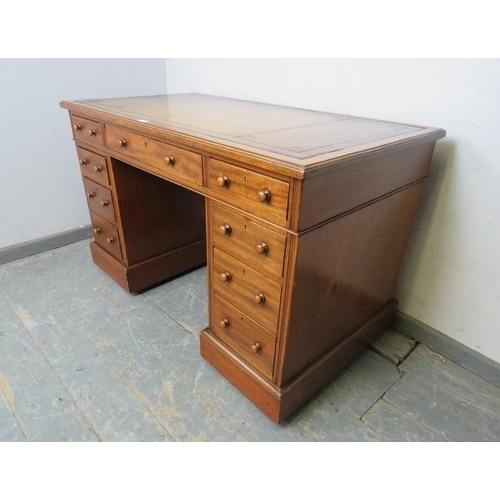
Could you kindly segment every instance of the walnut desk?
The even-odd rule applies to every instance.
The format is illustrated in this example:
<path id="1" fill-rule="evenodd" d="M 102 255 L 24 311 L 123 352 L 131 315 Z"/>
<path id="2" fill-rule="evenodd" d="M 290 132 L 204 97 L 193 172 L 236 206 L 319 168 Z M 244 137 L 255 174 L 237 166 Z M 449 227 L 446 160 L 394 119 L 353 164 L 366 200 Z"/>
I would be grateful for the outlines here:
<path id="1" fill-rule="evenodd" d="M 287 417 L 384 330 L 396 309 L 397 301 L 392 298 L 417 205 L 427 176 L 435 143 L 446 134 L 443 130 L 194 94 L 61 102 L 69 112 L 95 239 L 90 245 L 93 261 L 129 292 L 138 291 L 204 263 L 208 262 L 209 324 L 201 333 L 201 355 L 273 421 L 278 422 Z"/>

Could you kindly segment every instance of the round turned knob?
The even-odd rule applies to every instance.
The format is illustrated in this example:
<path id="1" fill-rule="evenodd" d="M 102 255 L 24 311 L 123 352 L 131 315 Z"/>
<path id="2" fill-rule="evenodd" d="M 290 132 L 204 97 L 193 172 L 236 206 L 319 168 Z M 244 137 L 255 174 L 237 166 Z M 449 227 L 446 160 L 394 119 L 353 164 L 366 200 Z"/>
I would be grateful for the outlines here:
<path id="1" fill-rule="evenodd" d="M 102 166 L 100 165 L 98 165 L 94 167 L 94 171 L 98 173 L 102 172 Z"/>
<path id="2" fill-rule="evenodd" d="M 124 148 L 127 147 L 127 140 L 124 138 L 119 140 L 120 147 Z"/>
<path id="3" fill-rule="evenodd" d="M 168 156 L 164 158 L 167 166 L 168 165 L 173 166 L 175 163 L 175 158 L 172 156 Z"/>
<path id="4" fill-rule="evenodd" d="M 254 342 L 251 347 L 251 348 L 254 353 L 258 353 L 262 348 L 262 346 L 258 343 L 260 342 Z"/>
<path id="5" fill-rule="evenodd" d="M 227 271 L 225 271 L 221 273 L 219 277 L 222 282 L 228 282 L 231 280 L 231 276 L 229 272 Z"/>
<path id="6" fill-rule="evenodd" d="M 88 160 L 85 158 L 81 159 L 80 158 L 79 162 L 81 166 L 87 165 L 88 164 Z"/>
<path id="7" fill-rule="evenodd" d="M 113 244 L 115 241 L 114 237 L 108 237 L 106 241 L 107 241 L 108 244 Z"/>
<path id="8" fill-rule="evenodd" d="M 228 319 L 226 318 L 222 318 L 219 323 L 221 327 L 221 328 L 225 328 L 229 327 L 230 323 Z"/>
<path id="9" fill-rule="evenodd" d="M 78 123 L 73 125 L 73 129 L 76 131 L 81 131 L 83 129 L 83 125 Z"/>
<path id="10" fill-rule="evenodd" d="M 257 195 L 257 199 L 261 202 L 265 202 L 267 201 L 271 198 L 271 194 L 269 190 L 267 189 L 262 189 L 264 190 L 259 191 Z"/>
<path id="11" fill-rule="evenodd" d="M 256 246 L 256 249 L 259 254 L 265 254 L 267 253 L 269 249 L 267 243 L 263 241 Z"/>
<path id="12" fill-rule="evenodd" d="M 96 129 L 89 129 L 88 133 L 89 133 L 90 136 L 96 136 L 97 134 L 97 133 Z"/>
<path id="13" fill-rule="evenodd" d="M 225 175 L 221 176 L 219 176 L 216 181 L 217 185 L 221 187 L 225 187 L 228 186 L 229 182 L 229 180 L 227 176 Z"/>
<path id="14" fill-rule="evenodd" d="M 93 230 L 94 234 L 97 235 L 101 233 L 101 228 L 97 227 L 96 226 Z"/>
<path id="15" fill-rule="evenodd" d="M 256 304 L 260 304 L 265 302 L 266 299 L 263 293 L 259 292 L 254 297 L 254 301 Z"/>
<path id="16" fill-rule="evenodd" d="M 219 229 L 220 234 L 227 235 L 231 233 L 231 228 L 229 224 L 224 224 L 220 226 Z"/>
<path id="17" fill-rule="evenodd" d="M 87 198 L 90 199 L 95 197 L 96 196 L 96 192 L 95 191 L 93 192 L 88 192 L 87 194 Z"/>
<path id="18" fill-rule="evenodd" d="M 109 200 L 104 200 L 102 201 L 101 202 L 101 206 L 103 207 L 107 207 L 109 204 Z"/>

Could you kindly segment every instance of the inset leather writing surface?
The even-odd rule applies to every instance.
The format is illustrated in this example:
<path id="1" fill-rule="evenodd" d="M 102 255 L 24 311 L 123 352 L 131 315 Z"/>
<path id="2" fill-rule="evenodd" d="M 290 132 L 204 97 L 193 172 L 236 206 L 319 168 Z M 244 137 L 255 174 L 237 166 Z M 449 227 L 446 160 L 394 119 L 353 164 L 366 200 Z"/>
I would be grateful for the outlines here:
<path id="1" fill-rule="evenodd" d="M 375 144 L 388 144 L 412 139 L 429 133 L 441 137 L 445 135 L 443 130 L 328 113 L 198 94 L 180 94 L 110 99 L 99 99 L 62 103 L 66 107 L 82 107 L 113 116 L 130 120 L 136 123 L 149 125 L 165 130 L 183 133 L 204 140 L 215 142 L 223 142 L 234 147 L 297 164 L 306 169 L 319 161 L 337 158 L 340 151 L 359 152 L 373 148 Z"/>
<path id="2" fill-rule="evenodd" d="M 377 140 L 392 137 L 416 130 L 416 128 L 412 127 L 380 122 L 344 117 L 340 117 L 328 122 L 317 123 L 307 126 L 307 135 L 304 127 L 293 127 L 277 130 L 268 131 L 240 137 L 240 139 L 269 148 L 273 151 L 290 154 L 297 158 L 309 158 L 324 153 L 334 152 L 339 150 Z"/>
<path id="3" fill-rule="evenodd" d="M 186 130 L 197 131 L 218 137 L 225 136 L 236 138 L 247 135 L 286 128 L 293 128 L 309 126 L 319 123 L 326 123 L 340 119 L 333 114 L 301 110 L 284 107 L 196 94 L 182 94 L 176 95 L 143 97 L 120 99 L 109 99 L 84 101 L 85 104 L 122 116 L 126 116 L 145 123 L 149 121 L 164 127 L 181 127 Z"/>

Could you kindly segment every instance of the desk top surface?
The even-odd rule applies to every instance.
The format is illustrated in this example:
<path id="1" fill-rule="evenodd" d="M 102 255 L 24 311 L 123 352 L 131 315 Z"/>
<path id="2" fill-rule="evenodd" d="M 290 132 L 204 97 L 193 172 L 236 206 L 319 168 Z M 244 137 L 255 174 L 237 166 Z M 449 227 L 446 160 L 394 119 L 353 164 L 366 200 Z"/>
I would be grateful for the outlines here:
<path id="1" fill-rule="evenodd" d="M 77 112 L 81 107 L 137 123 L 192 136 L 205 141 L 221 143 L 230 147 L 256 154 L 306 170 L 322 163 L 334 161 L 343 157 L 362 154 L 372 150 L 409 142 L 428 142 L 445 136 L 445 131 L 441 129 L 396 123 L 331 113 L 307 110 L 199 94 L 176 94 L 171 95 L 148 96 L 61 102 L 62 106 Z"/>

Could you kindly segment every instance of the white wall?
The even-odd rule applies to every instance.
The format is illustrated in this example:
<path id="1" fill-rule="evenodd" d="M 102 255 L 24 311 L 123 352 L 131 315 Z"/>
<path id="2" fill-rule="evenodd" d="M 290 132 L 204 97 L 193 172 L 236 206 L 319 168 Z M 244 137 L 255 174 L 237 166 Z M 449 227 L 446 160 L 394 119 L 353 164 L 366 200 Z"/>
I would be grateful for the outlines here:
<path id="1" fill-rule="evenodd" d="M 88 211 L 82 189 L 82 184 L 67 111 L 59 107 L 59 101 L 103 97 L 165 93 L 165 59 L 138 60 L 116 59 L 0 59 L 0 108 L 2 115 L 0 122 L 0 248 L 67 230 L 90 223 Z"/>
<path id="2" fill-rule="evenodd" d="M 448 136 L 438 143 L 434 157 L 432 177 L 428 181 L 400 278 L 397 294 L 402 311 L 500 363 L 500 166 L 498 157 L 500 102 L 500 60 L 212 60 L 167 60 L 167 93 L 198 92 L 342 113 L 441 127 L 447 130 Z"/>

